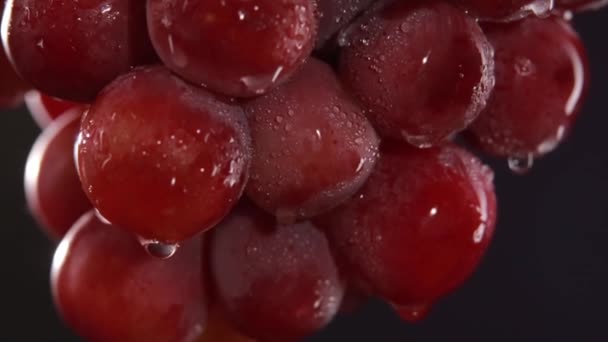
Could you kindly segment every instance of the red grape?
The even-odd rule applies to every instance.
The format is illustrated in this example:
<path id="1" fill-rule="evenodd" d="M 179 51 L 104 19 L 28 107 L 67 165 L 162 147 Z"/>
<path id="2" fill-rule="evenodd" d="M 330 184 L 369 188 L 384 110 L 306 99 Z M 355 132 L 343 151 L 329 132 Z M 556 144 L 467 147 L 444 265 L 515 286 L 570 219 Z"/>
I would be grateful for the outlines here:
<path id="1" fill-rule="evenodd" d="M 2 24 L 2 37 L 10 55 L 19 73 L 36 88 L 48 95 L 79 102 L 86 102 L 94 99 L 95 95 L 107 84 L 119 75 L 128 71 L 132 66 L 146 63 L 154 60 L 155 56 L 147 35 L 145 16 L 145 0 L 90 0 L 84 1 L 62 0 L 8 0 Z"/>
<path id="2" fill-rule="evenodd" d="M 451 2 L 463 7 L 469 13 L 473 16 L 482 20 L 505 21 L 517 20 L 529 15 L 541 16 L 547 13 L 552 9 L 554 0 L 450 0 Z"/>
<path id="3" fill-rule="evenodd" d="M 251 150 L 251 145 L 246 119 L 240 107 L 222 102 L 206 91 L 187 84 L 162 67 L 152 67 L 137 70 L 119 78 L 102 91 L 83 118 L 81 138 L 78 148 L 78 161 L 81 179 L 85 191 L 99 212 L 112 223 L 147 239 L 168 243 L 178 242 L 212 227 L 226 215 L 241 195 L 247 179 Z"/>
<path id="4" fill-rule="evenodd" d="M 353 195 L 362 185 L 370 173 L 377 157 L 378 139 L 372 127 L 363 115 L 361 110 L 344 91 L 329 66 L 311 58 L 293 78 L 270 93 L 246 104 L 245 110 L 249 117 L 254 147 L 250 181 L 246 191 L 249 197 L 260 207 L 282 219 L 304 218 L 311 217 L 335 207 Z"/>
<path id="5" fill-rule="evenodd" d="M 340 74 L 345 83 L 360 100 L 368 111 L 368 116 L 379 131 L 381 136 L 405 140 L 419 147 L 427 147 L 436 144 L 456 132 L 465 128 L 483 108 L 494 84 L 492 49 L 476 22 L 460 10 L 444 2 L 430 1 L 397 1 L 376 14 L 362 18 L 349 28 L 342 43 L 346 44 L 340 59 Z"/>
<path id="6" fill-rule="evenodd" d="M 564 9 L 576 11 L 591 10 L 595 10 L 607 5 L 608 5 L 608 0 L 555 0 L 556 7 L 560 9 Z"/>
<path id="7" fill-rule="evenodd" d="M 81 104 L 62 100 L 44 94 L 36 90 L 30 90 L 25 95 L 25 103 L 32 116 L 38 125 L 42 128 L 44 128 L 50 124 L 55 119 L 69 110 L 83 105 Z"/>
<path id="8" fill-rule="evenodd" d="M 485 110 L 471 128 L 472 138 L 482 149 L 494 155 L 519 159 L 527 159 L 548 153 L 556 147 L 569 129 L 579 110 L 588 80 L 588 64 L 582 42 L 565 20 L 555 17 L 545 19 L 529 18 L 515 23 L 498 25 L 489 25 L 485 27 L 488 37 L 496 49 L 496 87 Z"/>
<path id="9" fill-rule="evenodd" d="M 421 149 L 399 145 L 385 145 L 376 168 L 358 196 L 335 211 L 317 220 L 320 225 L 326 229 L 337 253 L 345 258 L 374 292 L 395 305 L 411 307 L 427 306 L 454 289 L 466 280 L 475 268 L 488 245 L 494 230 L 496 211 L 496 201 L 492 182 L 493 172 L 471 154 L 451 144 L 447 144 L 440 147 Z"/>
<path id="10" fill-rule="evenodd" d="M 205 272 L 201 260 L 201 241 L 192 241 L 185 244 L 174 257 L 168 260 L 162 260 L 150 257 L 129 234 L 99 221 L 93 212 L 88 212 L 75 224 L 58 247 L 53 260 L 51 282 L 55 302 L 65 321 L 82 337 L 90 341 L 105 342 L 192 342 L 201 336 L 206 325 L 207 312 L 205 292 L 201 271 Z"/>
<path id="11" fill-rule="evenodd" d="M 314 44 L 316 28 L 314 0 L 192 0 L 188 1 L 168 0 L 148 0 L 148 11 L 149 30 L 152 41 L 159 55 L 166 65 L 181 76 L 195 83 L 207 86 L 212 90 L 231 96 L 244 97 L 263 93 L 292 74 L 310 53 Z"/>
<path id="12" fill-rule="evenodd" d="M 29 88 L 23 80 L 18 76 L 10 62 L 1 44 L 0 45 L 0 109 L 5 108 L 12 108 L 21 104 L 23 100 L 23 95 Z M 0 0 L 0 18 L 4 12 L 5 0 Z"/>
<path id="13" fill-rule="evenodd" d="M 74 109 L 65 113 L 61 118 L 49 125 L 39 137 L 33 147 L 27 160 L 25 176 L 25 189 L 28 206 L 42 228 L 51 236 L 55 238 L 61 238 L 81 215 L 93 207 L 82 190 L 80 181 L 77 174 L 74 159 L 74 146 L 80 126 L 81 109 Z"/>
<path id="14" fill-rule="evenodd" d="M 318 32 L 316 44 L 316 48 L 320 48 L 335 34 L 342 28 L 348 24 L 353 18 L 363 10 L 371 5 L 375 0 L 317 0 L 319 20 Z"/>
<path id="15" fill-rule="evenodd" d="M 211 272 L 217 294 L 217 298 L 229 317 L 241 331 L 252 337 L 266 342 L 275 341 L 291 341 L 312 333 L 324 327 L 334 316 L 339 309 L 344 290 L 336 265 L 333 259 L 325 236 L 309 222 L 305 222 L 289 225 L 280 225 L 275 222 L 274 218 L 250 206 L 244 205 L 238 208 L 212 232 L 210 247 Z"/>

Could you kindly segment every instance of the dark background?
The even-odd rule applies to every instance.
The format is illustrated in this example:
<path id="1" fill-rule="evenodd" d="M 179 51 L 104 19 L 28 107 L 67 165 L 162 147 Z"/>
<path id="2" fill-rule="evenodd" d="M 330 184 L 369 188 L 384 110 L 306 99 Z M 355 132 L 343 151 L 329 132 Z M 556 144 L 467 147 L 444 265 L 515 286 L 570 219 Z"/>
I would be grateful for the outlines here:
<path id="1" fill-rule="evenodd" d="M 500 202 L 499 223 L 494 242 L 479 270 L 465 286 L 439 304 L 424 323 L 414 326 L 403 323 L 386 307 L 378 303 L 370 303 L 359 313 L 339 319 L 325 331 L 309 341 L 318 342 L 330 341 L 427 342 L 466 341 L 470 342 L 559 341 L 593 342 L 608 341 L 608 152 L 608 100 L 608 48 L 606 35 L 608 31 L 608 8 L 601 12 L 582 15 L 576 19 L 576 26 L 587 46 L 592 67 L 592 87 L 587 103 L 570 139 L 556 152 L 539 162 L 528 176 L 515 176 L 509 172 L 504 162 L 492 162 L 497 174 L 497 189 Z M 3 161 L 0 168 L 2 228 L 0 247 L 2 265 L 0 280 L 0 342 L 79 341 L 59 320 L 52 306 L 48 285 L 49 266 L 54 247 L 37 228 L 27 212 L 22 187 L 22 176 L 28 151 L 39 130 L 24 110 L 0 113 L 0 155 Z"/>

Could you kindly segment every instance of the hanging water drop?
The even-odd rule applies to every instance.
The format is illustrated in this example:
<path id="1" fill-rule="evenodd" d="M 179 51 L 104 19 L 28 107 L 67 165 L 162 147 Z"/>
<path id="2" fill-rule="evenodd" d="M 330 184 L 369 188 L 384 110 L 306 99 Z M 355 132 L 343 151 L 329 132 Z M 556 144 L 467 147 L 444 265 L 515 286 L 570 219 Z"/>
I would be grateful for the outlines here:
<path id="1" fill-rule="evenodd" d="M 148 240 L 140 238 L 140 243 L 147 253 L 151 256 L 163 260 L 168 259 L 175 255 L 179 247 L 179 244 L 174 244 L 164 243 L 154 240 Z"/>
<path id="2" fill-rule="evenodd" d="M 522 175 L 528 173 L 532 168 L 534 164 L 534 157 L 531 153 L 524 157 L 512 157 L 508 158 L 508 165 L 511 171 L 518 175 Z"/>

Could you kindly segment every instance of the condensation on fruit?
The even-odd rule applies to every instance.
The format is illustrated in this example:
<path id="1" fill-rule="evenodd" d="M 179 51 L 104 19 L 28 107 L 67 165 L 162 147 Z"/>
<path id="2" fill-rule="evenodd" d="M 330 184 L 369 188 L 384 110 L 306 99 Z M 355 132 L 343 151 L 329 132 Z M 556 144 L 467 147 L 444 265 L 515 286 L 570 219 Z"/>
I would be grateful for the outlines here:
<path id="1" fill-rule="evenodd" d="M 371 125 L 363 115 L 363 111 L 343 89 L 331 68 L 321 61 L 311 58 L 293 78 L 264 96 L 250 101 L 244 106 L 249 118 L 254 148 L 250 181 L 246 189 L 247 195 L 259 206 L 275 216 L 283 223 L 293 222 L 298 219 L 310 218 L 334 208 L 350 198 L 363 184 L 371 172 L 378 156 L 379 139 Z"/>
<path id="2" fill-rule="evenodd" d="M 221 220 L 238 201 L 247 182 L 251 150 L 250 136 L 244 113 L 240 107 L 224 102 L 211 93 L 186 83 L 162 67 L 149 67 L 136 70 L 117 79 L 99 95 L 83 118 L 77 153 L 79 173 L 85 191 L 99 212 L 112 223 L 143 238 L 167 244 L 175 244 L 212 227 Z"/>
<path id="3" fill-rule="evenodd" d="M 147 12 L 149 32 L 155 49 L 167 67 L 191 82 L 207 87 L 213 91 L 231 96 L 242 97 L 250 97 L 262 94 L 288 78 L 301 65 L 313 49 L 317 26 L 315 15 L 315 0 L 261 0 L 251 1 L 229 0 L 191 0 L 187 1 L 165 0 L 148 0 Z"/>
<path id="4" fill-rule="evenodd" d="M 225 308 L 227 317 L 248 336 L 264 341 L 277 342 L 298 340 L 321 329 L 329 323 L 338 312 L 344 293 L 344 285 L 324 234 L 309 222 L 284 225 L 277 224 L 275 218 L 244 202 L 236 209 L 210 234 L 210 257 L 211 273 L 219 303 Z"/>
<path id="5" fill-rule="evenodd" d="M 343 49 L 340 55 L 339 73 L 344 84 L 360 101 L 378 132 L 384 138 L 404 140 L 417 147 L 426 148 L 440 143 L 455 133 L 464 129 L 475 119 L 484 107 L 494 85 L 494 67 L 493 50 L 477 23 L 458 8 L 444 2 L 397 1 L 356 21 L 340 38 Z"/>
<path id="6" fill-rule="evenodd" d="M 345 26 L 363 10 L 377 0 L 317 0 L 318 13 L 319 19 L 319 25 L 317 39 L 315 48 L 322 48 L 326 42 L 342 28 Z"/>
<path id="7" fill-rule="evenodd" d="M 98 92 L 115 78 L 129 71 L 132 67 L 153 62 L 157 59 L 148 37 L 145 16 L 145 1 L 137 0 L 124 1 L 120 0 L 90 0 L 84 1 L 62 0 L 49 1 L 45 0 L 8 0 L 2 21 L 2 39 L 14 65 L 21 76 L 35 88 L 49 95 L 64 99 L 80 102 L 87 102 L 93 100 Z"/>
<path id="8" fill-rule="evenodd" d="M 486 152 L 494 155 L 511 159 L 509 163 L 515 171 L 529 168 L 532 160 L 553 151 L 566 136 L 578 115 L 587 90 L 589 80 L 588 63 L 583 44 L 568 22 L 556 16 L 543 19 L 527 18 L 517 22 L 506 24 L 485 24 L 484 29 L 488 38 L 495 48 L 496 68 L 496 87 L 486 107 L 479 117 L 472 125 L 467 135 L 473 143 Z M 525 40 L 520 39 L 522 35 L 526 36 Z"/>
<path id="9" fill-rule="evenodd" d="M 475 157 L 457 146 L 448 144 L 428 149 L 419 149 L 400 144 L 388 143 L 383 146 L 378 164 L 358 196 L 336 210 L 314 221 L 326 229 L 337 254 L 342 255 L 360 282 L 368 287 L 372 294 L 378 295 L 397 307 L 410 308 L 401 313 L 413 318 L 417 312 L 422 315 L 423 310 L 414 308 L 430 307 L 433 303 L 456 288 L 470 276 L 480 260 L 492 237 L 495 223 L 496 201 L 493 186 L 493 172 Z"/>

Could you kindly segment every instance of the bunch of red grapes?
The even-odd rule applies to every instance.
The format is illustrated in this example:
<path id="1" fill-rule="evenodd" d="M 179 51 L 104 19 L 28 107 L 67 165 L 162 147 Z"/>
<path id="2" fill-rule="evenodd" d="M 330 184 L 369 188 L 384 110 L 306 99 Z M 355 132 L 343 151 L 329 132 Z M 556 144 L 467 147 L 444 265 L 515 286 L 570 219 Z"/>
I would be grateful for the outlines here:
<path id="1" fill-rule="evenodd" d="M 380 297 L 408 321 L 421 320 L 433 304 L 462 284 L 473 272 L 491 241 L 497 214 L 492 170 L 461 146 L 465 143 L 485 154 L 505 158 L 515 172 L 526 172 L 535 159 L 553 151 L 568 133 L 580 109 L 588 81 L 587 61 L 582 43 L 568 21 L 573 12 L 602 7 L 607 0 L 207 0 L 8 0 L 3 4 L 2 39 L 6 56 L 0 55 L 0 107 L 13 107 L 24 101 L 43 130 L 27 161 L 25 183 L 29 208 L 49 235 L 60 240 L 52 265 L 51 284 L 56 306 L 68 325 L 86 340 L 104 342 L 174 342 L 297 341 L 325 327 L 338 313 L 354 309 L 367 297 Z"/>

